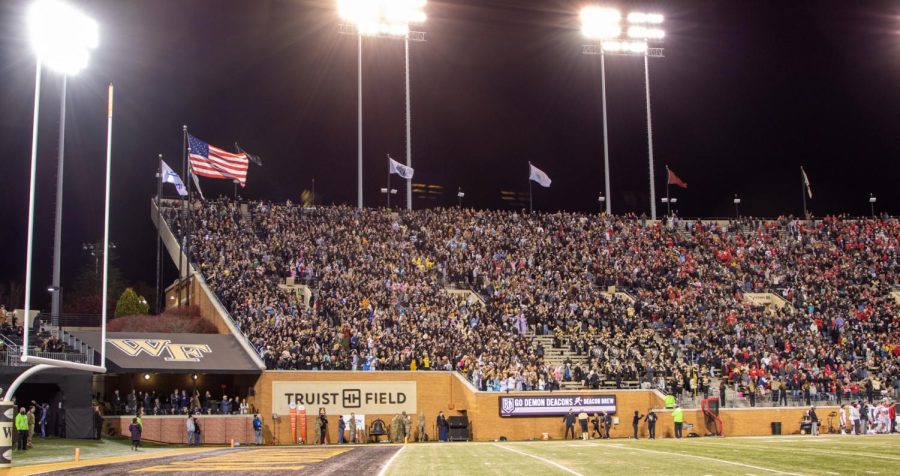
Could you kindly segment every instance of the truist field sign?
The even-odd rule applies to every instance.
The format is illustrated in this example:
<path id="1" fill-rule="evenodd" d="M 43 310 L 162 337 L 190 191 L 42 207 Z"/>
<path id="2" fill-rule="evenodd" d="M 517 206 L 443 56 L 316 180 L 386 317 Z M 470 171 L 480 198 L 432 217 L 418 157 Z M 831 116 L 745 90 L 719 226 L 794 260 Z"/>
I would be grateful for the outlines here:
<path id="1" fill-rule="evenodd" d="M 290 403 L 306 406 L 307 412 L 314 413 L 323 406 L 328 414 L 343 414 L 353 412 L 357 414 L 393 414 L 405 411 L 409 414 L 416 414 L 416 381 L 332 381 L 294 382 L 274 381 L 272 385 L 273 411 L 278 414 L 288 414 Z"/>
<path id="2" fill-rule="evenodd" d="M 590 414 L 597 412 L 616 413 L 616 395 L 553 395 L 551 396 L 499 396 L 499 403 L 500 417 L 531 416 L 559 416 L 564 415 L 571 409 L 576 413 L 584 411 Z"/>

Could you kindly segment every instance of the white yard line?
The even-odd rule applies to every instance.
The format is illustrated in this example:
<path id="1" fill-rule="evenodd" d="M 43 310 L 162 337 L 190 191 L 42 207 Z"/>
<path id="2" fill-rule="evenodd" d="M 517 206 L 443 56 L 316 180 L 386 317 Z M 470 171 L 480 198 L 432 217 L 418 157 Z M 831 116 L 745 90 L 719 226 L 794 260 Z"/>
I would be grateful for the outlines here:
<path id="1" fill-rule="evenodd" d="M 789 472 L 776 469 L 741 463 L 715 458 L 697 455 L 656 450 L 652 450 L 630 446 L 624 447 L 613 447 L 622 450 L 629 450 L 646 452 L 651 453 L 689 458 L 711 461 L 765 471 L 779 474 L 783 474 L 793 476 L 803 476 L 802 474 Z M 609 445 L 598 445 L 595 446 L 611 446 Z"/>
<path id="2" fill-rule="evenodd" d="M 392 455 L 381 468 L 377 476 L 384 476 L 388 468 L 402 451 L 407 447 L 404 445 L 396 452 Z"/>
<path id="3" fill-rule="evenodd" d="M 566 472 L 576 476 L 582 476 L 581 474 L 573 470 L 555 462 L 536 455 L 517 450 L 509 447 L 497 444 L 494 444 L 494 446 L 526 456 L 533 458 L 558 468 Z"/>

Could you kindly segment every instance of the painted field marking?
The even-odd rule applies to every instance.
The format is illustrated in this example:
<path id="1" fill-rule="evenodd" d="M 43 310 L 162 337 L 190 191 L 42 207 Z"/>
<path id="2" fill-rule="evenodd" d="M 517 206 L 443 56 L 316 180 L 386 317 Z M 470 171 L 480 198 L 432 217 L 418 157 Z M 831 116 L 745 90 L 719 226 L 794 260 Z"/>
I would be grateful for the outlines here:
<path id="1" fill-rule="evenodd" d="M 346 452 L 353 448 L 315 449 L 286 449 L 255 449 L 223 454 L 183 461 L 176 461 L 139 468 L 128 471 L 132 473 L 153 472 L 170 472 L 247 471 L 248 465 L 252 465 L 254 470 L 269 471 L 298 471 L 311 463 L 317 463 Z"/>
<path id="2" fill-rule="evenodd" d="M 803 476 L 802 474 L 789 472 L 775 469 L 752 465 L 725 460 L 709 457 L 684 453 L 666 452 L 667 451 L 651 450 L 642 448 L 628 447 L 629 450 L 646 452 L 651 453 L 667 455 L 706 460 L 732 465 L 761 470 L 778 474 L 782 474 L 794 476 Z M 627 449 L 625 448 L 616 448 L 619 449 Z M 604 445 L 596 445 L 600 447 Z"/>
<path id="3" fill-rule="evenodd" d="M 743 449 L 754 449 L 766 451 L 793 452 L 800 452 L 809 453 L 817 455 L 830 454 L 835 454 L 847 456 L 854 456 L 865 457 L 895 461 L 900 461 L 900 457 L 895 457 L 877 454 L 856 452 L 847 452 L 836 450 L 829 448 L 815 449 L 788 447 L 760 446 L 752 445 L 731 445 L 726 443 L 708 442 L 709 446 L 725 447 Z"/>
<path id="4" fill-rule="evenodd" d="M 401 446 L 399 450 L 392 455 L 383 465 L 380 470 L 377 476 L 384 476 L 388 468 L 398 456 L 407 446 Z"/>
<path id="5" fill-rule="evenodd" d="M 505 446 L 497 444 L 494 444 L 494 446 L 522 455 L 530 457 L 538 460 L 558 468 L 568 473 L 572 474 L 576 476 L 582 476 L 581 474 L 571 469 L 553 461 L 544 458 L 539 456 L 521 451 Z"/>

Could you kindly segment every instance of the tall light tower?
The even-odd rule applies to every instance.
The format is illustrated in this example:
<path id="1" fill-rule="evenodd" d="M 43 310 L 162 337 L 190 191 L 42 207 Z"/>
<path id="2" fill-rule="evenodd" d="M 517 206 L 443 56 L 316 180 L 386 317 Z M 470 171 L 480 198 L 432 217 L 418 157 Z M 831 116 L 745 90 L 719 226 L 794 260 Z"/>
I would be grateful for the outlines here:
<path id="1" fill-rule="evenodd" d="M 648 155 L 651 219 L 657 219 L 655 195 L 654 167 L 649 85 L 649 57 L 663 57 L 663 49 L 658 47 L 650 47 L 651 42 L 659 42 L 665 37 L 664 31 L 659 27 L 663 21 L 663 16 L 659 14 L 636 12 L 630 12 L 624 20 L 621 12 L 615 9 L 596 6 L 586 6 L 581 11 L 582 34 L 588 39 L 597 41 L 595 43 L 583 45 L 583 54 L 601 55 L 601 81 L 603 109 L 604 151 L 605 184 L 607 213 L 611 212 L 611 199 L 610 195 L 605 80 L 605 58 L 607 54 L 625 56 L 643 56 L 644 62 L 648 136 Z"/>
<path id="2" fill-rule="evenodd" d="M 412 168 L 411 157 L 411 108 L 409 70 L 409 41 L 425 42 L 425 32 L 410 31 L 410 24 L 423 24 L 428 16 L 423 12 L 427 0 L 338 0 L 338 15 L 348 23 L 340 24 L 340 33 L 355 35 L 358 39 L 358 209 L 363 207 L 362 124 L 362 36 L 368 36 L 390 38 L 404 40 L 405 59 L 405 101 L 406 123 L 406 165 Z M 412 188 L 411 179 L 407 179 L 407 209 L 412 210 Z"/>
<path id="3" fill-rule="evenodd" d="M 40 0 L 31 6 L 27 18 L 30 40 L 36 55 L 36 71 L 30 181 L 25 293 L 25 313 L 30 309 L 31 271 L 32 258 L 36 161 L 41 77 L 43 64 L 63 75 L 61 94 L 57 187 L 57 199 L 55 217 L 53 274 L 52 279 L 52 301 L 51 314 L 54 324 L 58 322 L 60 307 L 60 289 L 61 234 L 63 197 L 63 187 L 66 85 L 68 76 L 75 76 L 89 64 L 90 52 L 98 45 L 98 26 L 96 22 L 68 4 L 55 0 Z"/>

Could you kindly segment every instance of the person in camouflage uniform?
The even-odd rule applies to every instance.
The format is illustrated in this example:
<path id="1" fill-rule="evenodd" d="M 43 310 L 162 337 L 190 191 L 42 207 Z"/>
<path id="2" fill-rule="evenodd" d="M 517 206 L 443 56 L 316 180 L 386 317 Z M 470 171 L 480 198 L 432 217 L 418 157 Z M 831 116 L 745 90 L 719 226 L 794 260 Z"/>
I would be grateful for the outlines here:
<path id="1" fill-rule="evenodd" d="M 400 441 L 400 415 L 396 413 L 392 419 L 390 430 L 390 442 L 396 443 Z"/>
<path id="2" fill-rule="evenodd" d="M 418 416 L 418 420 L 417 424 L 418 428 L 417 441 L 422 442 L 426 441 L 425 438 L 425 417 L 424 412 L 420 412 Z"/>

